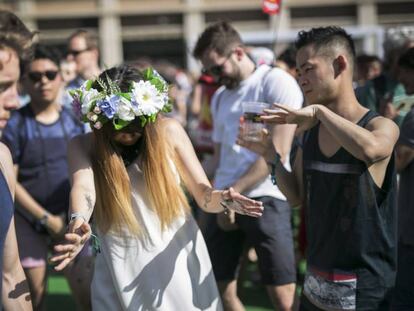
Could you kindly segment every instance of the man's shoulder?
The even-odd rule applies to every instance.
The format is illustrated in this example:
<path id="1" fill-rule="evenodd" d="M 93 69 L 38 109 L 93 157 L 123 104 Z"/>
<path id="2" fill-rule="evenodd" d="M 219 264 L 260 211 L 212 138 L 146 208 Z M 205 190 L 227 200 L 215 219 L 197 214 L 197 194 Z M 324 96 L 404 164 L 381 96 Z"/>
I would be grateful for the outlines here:
<path id="1" fill-rule="evenodd" d="M 6 130 L 8 129 L 20 127 L 22 122 L 24 122 L 24 119 L 32 117 L 31 110 L 28 104 L 24 106 L 11 112 L 10 118 L 8 121 L 7 125 Z"/>
<path id="2" fill-rule="evenodd" d="M 80 77 L 79 76 L 77 77 L 71 81 L 70 81 L 66 87 L 67 90 L 76 89 L 80 87 L 81 87 L 84 82 L 84 80 Z"/>

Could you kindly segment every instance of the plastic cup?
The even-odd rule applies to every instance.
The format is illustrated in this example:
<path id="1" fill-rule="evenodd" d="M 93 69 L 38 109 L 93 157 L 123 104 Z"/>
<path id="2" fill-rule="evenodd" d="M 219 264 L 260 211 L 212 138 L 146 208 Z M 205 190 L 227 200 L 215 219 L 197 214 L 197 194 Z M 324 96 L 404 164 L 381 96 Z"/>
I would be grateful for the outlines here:
<path id="1" fill-rule="evenodd" d="M 263 110 L 268 108 L 271 106 L 267 103 L 261 102 L 242 102 L 243 118 L 244 119 L 242 127 L 242 134 L 243 138 L 247 141 L 261 141 L 263 136 L 263 129 L 265 128 L 265 124 L 260 120 L 260 116 L 264 114 Z"/>

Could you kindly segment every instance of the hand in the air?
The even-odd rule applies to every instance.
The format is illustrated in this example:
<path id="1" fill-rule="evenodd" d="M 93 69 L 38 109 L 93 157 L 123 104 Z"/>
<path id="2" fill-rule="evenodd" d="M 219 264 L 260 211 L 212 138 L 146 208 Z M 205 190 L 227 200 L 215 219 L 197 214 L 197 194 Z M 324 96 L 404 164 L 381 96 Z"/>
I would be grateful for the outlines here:
<path id="1" fill-rule="evenodd" d="M 272 124 L 297 124 L 296 135 L 298 135 L 310 129 L 316 125 L 318 121 L 316 114 L 318 107 L 317 105 L 313 105 L 307 106 L 298 110 L 293 109 L 285 105 L 278 104 L 274 103 L 272 107 L 278 109 L 264 109 L 265 115 L 261 116 L 261 120 L 267 123 Z"/>
<path id="2" fill-rule="evenodd" d="M 263 211 L 263 207 L 262 202 L 253 200 L 244 196 L 236 191 L 231 187 L 227 190 L 224 190 L 222 194 L 224 201 L 225 206 L 230 210 L 242 215 L 245 215 L 253 217 L 258 217 L 262 216 Z"/>

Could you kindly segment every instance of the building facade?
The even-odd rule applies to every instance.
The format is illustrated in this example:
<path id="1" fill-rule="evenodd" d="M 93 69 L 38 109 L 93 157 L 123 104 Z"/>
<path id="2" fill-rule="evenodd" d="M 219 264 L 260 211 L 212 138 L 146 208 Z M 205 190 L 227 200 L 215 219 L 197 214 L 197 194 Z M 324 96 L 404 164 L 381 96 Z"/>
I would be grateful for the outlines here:
<path id="1" fill-rule="evenodd" d="M 261 0 L 72 0 L 0 0 L 0 8 L 11 10 L 20 16 L 30 27 L 40 32 L 40 39 L 44 42 L 64 47 L 70 33 L 79 28 L 95 31 L 99 34 L 102 66 L 108 67 L 124 61 L 132 61 L 145 55 L 155 59 L 163 58 L 196 72 L 199 66 L 191 56 L 191 50 L 198 36 L 207 24 L 222 19 L 231 21 L 239 31 L 247 44 L 274 47 L 277 51 L 295 38 L 297 31 L 311 27 L 335 24 L 346 28 L 355 38 L 358 50 L 382 56 L 382 44 L 384 29 L 398 25 L 414 24 L 414 0 L 282 0 L 281 15 L 269 17 L 261 11 Z"/>

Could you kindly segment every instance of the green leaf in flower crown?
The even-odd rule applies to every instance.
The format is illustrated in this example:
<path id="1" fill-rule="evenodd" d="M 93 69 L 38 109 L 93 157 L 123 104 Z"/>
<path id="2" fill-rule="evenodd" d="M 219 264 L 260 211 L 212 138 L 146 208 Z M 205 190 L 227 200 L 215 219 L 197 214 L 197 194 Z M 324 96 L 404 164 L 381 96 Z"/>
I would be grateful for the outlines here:
<path id="1" fill-rule="evenodd" d="M 92 80 L 87 80 L 85 85 L 85 89 L 88 91 L 91 89 L 93 82 Z"/>
<path id="2" fill-rule="evenodd" d="M 164 92 L 165 90 L 165 84 L 158 78 L 152 78 L 150 81 L 151 84 L 154 85 L 159 92 Z"/>
<path id="3" fill-rule="evenodd" d="M 113 123 L 115 130 L 120 130 L 125 127 L 129 124 L 130 124 L 131 121 L 126 121 L 118 118 L 114 118 L 113 121 Z"/>
<path id="4" fill-rule="evenodd" d="M 98 77 L 96 80 L 96 81 L 102 89 L 103 91 L 103 93 L 108 94 L 109 94 L 109 90 L 107 85 L 105 84 L 103 80 Z"/>
<path id="5" fill-rule="evenodd" d="M 79 95 L 79 93 L 80 91 L 76 89 L 72 89 L 68 91 L 70 96 L 73 98 L 78 97 Z"/>
<path id="6" fill-rule="evenodd" d="M 173 107 L 173 103 L 171 98 L 169 98 L 168 102 L 165 104 L 161 111 L 165 113 L 167 113 L 171 112 Z"/>
<path id="7" fill-rule="evenodd" d="M 147 123 L 147 118 L 144 116 L 140 116 L 139 119 L 140 117 L 141 127 L 144 127 Z"/>
<path id="8" fill-rule="evenodd" d="M 117 93 L 117 95 L 126 99 L 129 101 L 131 101 L 131 93 Z"/>
<path id="9" fill-rule="evenodd" d="M 144 79 L 145 80 L 147 81 L 152 79 L 153 75 L 153 69 L 150 67 L 149 67 L 145 69 L 143 73 Z"/>
<path id="10" fill-rule="evenodd" d="M 107 94 L 114 94 L 121 93 L 121 91 L 119 87 L 116 83 L 112 81 L 112 80 L 106 73 L 106 79 L 109 87 Z"/>

